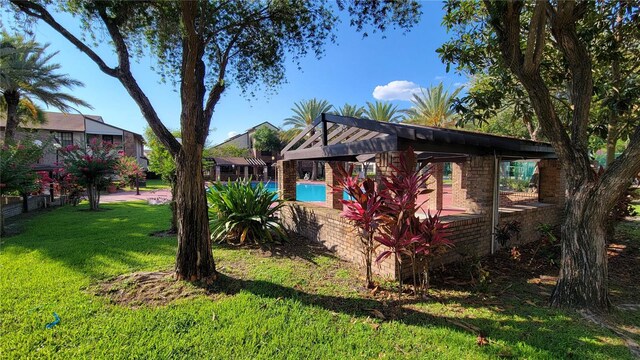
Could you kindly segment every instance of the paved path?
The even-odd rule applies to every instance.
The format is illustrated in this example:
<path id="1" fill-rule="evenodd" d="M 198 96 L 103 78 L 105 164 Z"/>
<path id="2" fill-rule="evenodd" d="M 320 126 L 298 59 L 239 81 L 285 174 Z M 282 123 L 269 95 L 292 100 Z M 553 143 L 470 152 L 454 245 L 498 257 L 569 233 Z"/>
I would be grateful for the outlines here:
<path id="1" fill-rule="evenodd" d="M 160 189 L 158 190 L 140 191 L 140 195 L 136 195 L 136 191 L 120 191 L 115 193 L 109 194 L 102 194 L 100 198 L 100 203 L 107 203 L 129 201 L 137 201 L 135 200 L 150 201 L 167 202 L 171 200 L 171 194 L 170 189 Z"/>

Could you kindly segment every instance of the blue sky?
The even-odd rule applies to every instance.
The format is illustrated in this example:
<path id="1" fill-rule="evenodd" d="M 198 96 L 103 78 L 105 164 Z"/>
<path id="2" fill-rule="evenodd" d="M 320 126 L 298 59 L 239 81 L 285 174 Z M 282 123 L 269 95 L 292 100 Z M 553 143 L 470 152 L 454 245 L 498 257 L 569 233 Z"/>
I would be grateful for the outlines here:
<path id="1" fill-rule="evenodd" d="M 347 18 L 336 28 L 337 44 L 327 44 L 324 57 L 319 60 L 311 55 L 301 61 L 301 71 L 292 63 L 287 64 L 287 83 L 281 86 L 274 95 L 258 95 L 253 98 L 243 97 L 238 89 L 232 86 L 227 88 L 214 114 L 209 140 L 211 144 L 219 143 L 234 133 L 240 133 L 261 122 L 268 121 L 280 127 L 284 119 L 292 115 L 291 109 L 295 102 L 314 97 L 324 99 L 337 106 L 347 103 L 364 105 L 367 101 L 390 100 L 401 108 L 408 108 L 411 104 L 408 100 L 412 91 L 421 86 L 425 87 L 442 82 L 453 89 L 467 80 L 451 72 L 447 74 L 435 51 L 448 37 L 441 23 L 443 13 L 441 2 L 423 2 L 421 22 L 407 34 L 389 29 L 384 39 L 378 32 L 365 38 L 348 25 Z M 118 81 L 102 73 L 94 63 L 45 24 L 39 24 L 35 29 L 36 40 L 43 43 L 50 43 L 49 51 L 60 51 L 54 60 L 62 65 L 62 71 L 83 82 L 86 87 L 73 89 L 73 93 L 92 105 L 94 109 L 79 109 L 82 113 L 101 115 L 106 122 L 142 134 L 146 124 L 138 108 Z M 159 77 L 149 68 L 154 62 L 148 58 L 133 66 L 134 75 L 149 97 L 164 123 L 171 129 L 179 128 L 180 103 L 178 95 L 172 85 L 159 83 Z M 101 46 L 100 53 L 114 65 L 114 56 L 106 46 Z M 76 23 L 71 17 L 62 17 L 61 22 L 66 25 Z"/>

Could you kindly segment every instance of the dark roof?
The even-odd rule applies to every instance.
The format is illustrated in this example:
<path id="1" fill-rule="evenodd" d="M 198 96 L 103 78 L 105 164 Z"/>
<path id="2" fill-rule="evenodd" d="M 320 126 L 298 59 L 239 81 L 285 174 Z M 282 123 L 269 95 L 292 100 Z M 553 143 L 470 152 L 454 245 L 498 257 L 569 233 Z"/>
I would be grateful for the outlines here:
<path id="1" fill-rule="evenodd" d="M 496 155 L 504 158 L 521 159 L 556 158 L 553 147 L 548 143 L 467 131 L 405 124 L 392 123 L 327 114 L 323 114 L 293 139 L 282 151 L 284 160 L 325 159 L 356 161 L 380 152 L 404 150 L 410 148 L 421 153 L 420 157 L 436 158 L 440 161 L 453 161 L 469 155 Z"/>
<path id="2" fill-rule="evenodd" d="M 89 119 L 104 123 L 103 119 L 99 116 L 95 115 L 91 115 L 73 114 L 53 112 L 46 112 L 44 113 L 46 121 L 44 124 L 29 124 L 24 127 L 31 129 L 53 130 L 60 131 L 83 132 L 85 131 L 85 117 Z M 0 121 L 0 126 L 6 126 L 6 119 L 2 118 Z"/>
<path id="3" fill-rule="evenodd" d="M 215 165 L 226 165 L 247 166 L 266 166 L 266 164 L 263 160 L 258 158 L 244 157 L 208 157 L 204 160 L 215 163 Z"/>

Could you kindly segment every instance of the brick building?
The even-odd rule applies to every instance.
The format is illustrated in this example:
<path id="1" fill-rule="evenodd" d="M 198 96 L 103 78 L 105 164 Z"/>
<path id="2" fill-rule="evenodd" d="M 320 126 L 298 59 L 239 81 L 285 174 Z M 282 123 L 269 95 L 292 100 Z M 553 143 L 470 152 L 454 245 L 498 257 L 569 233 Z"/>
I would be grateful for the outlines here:
<path id="1" fill-rule="evenodd" d="M 290 201 L 281 214 L 287 228 L 308 238 L 322 243 L 343 259 L 358 263 L 362 262 L 357 231 L 351 223 L 340 216 L 342 205 L 339 201 L 341 196 L 332 192 L 329 187 L 337 185 L 333 173 L 337 167 L 366 158 L 375 158 L 377 183 L 380 187 L 380 179 L 393 171 L 392 165 L 398 165 L 401 151 L 411 148 L 418 154 L 417 161 L 428 163 L 432 174 L 428 187 L 433 190 L 422 211 L 442 211 L 442 221 L 448 225 L 449 237 L 455 244 L 450 251 L 434 260 L 434 264 L 450 262 L 466 257 L 490 254 L 499 248 L 493 229 L 514 220 L 521 222 L 521 231 L 518 239 L 512 239 L 512 245 L 538 240 L 537 227 L 541 224 L 557 225 L 561 222 L 565 191 L 564 177 L 551 144 L 464 131 L 400 124 L 395 124 L 324 114 L 283 149 L 283 160 L 278 162 L 278 188 L 281 197 L 287 200 L 296 200 L 297 160 L 326 160 L 327 199 L 325 205 Z M 528 160 L 537 162 L 536 184 L 530 191 L 520 192 L 503 189 L 500 184 L 500 163 L 507 161 Z M 392 258 L 374 266 L 374 271 L 380 275 L 395 278 L 399 275 Z M 443 169 L 446 162 L 452 167 L 450 184 L 444 185 Z"/>

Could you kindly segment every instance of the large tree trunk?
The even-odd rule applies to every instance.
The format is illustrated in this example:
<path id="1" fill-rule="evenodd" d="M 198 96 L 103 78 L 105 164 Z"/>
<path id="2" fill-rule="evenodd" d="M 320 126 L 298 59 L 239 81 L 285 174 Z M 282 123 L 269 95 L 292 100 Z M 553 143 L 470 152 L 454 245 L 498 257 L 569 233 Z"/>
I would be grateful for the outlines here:
<path id="1" fill-rule="evenodd" d="M 15 137 L 15 132 L 18 126 L 19 121 L 18 116 L 18 108 L 20 97 L 19 93 L 16 91 L 5 91 L 3 95 L 5 99 L 7 107 L 7 118 L 4 137 L 5 142 L 13 142 Z"/>
<path id="2" fill-rule="evenodd" d="M 607 212 L 601 205 L 599 199 L 610 195 L 597 192 L 592 185 L 583 186 L 568 196 L 566 204 L 566 215 L 562 227 L 562 246 L 561 267 L 558 281 L 551 298 L 551 305 L 558 306 L 586 307 L 604 309 L 609 308 L 606 239 Z"/>
<path id="3" fill-rule="evenodd" d="M 171 190 L 171 200 L 170 204 L 171 212 L 171 220 L 170 229 L 167 231 L 172 234 L 178 233 L 177 232 L 177 220 L 176 197 L 176 186 L 177 186 L 175 177 L 174 176 L 170 182 Z"/>
<path id="4" fill-rule="evenodd" d="M 217 275 L 211 247 L 208 218 L 201 158 L 202 147 L 191 147 L 183 146 L 183 152 L 176 157 L 177 179 L 175 190 L 175 206 L 177 211 L 178 247 L 175 272 L 178 279 L 192 281 L 199 280 L 209 284 L 216 279 Z"/>

